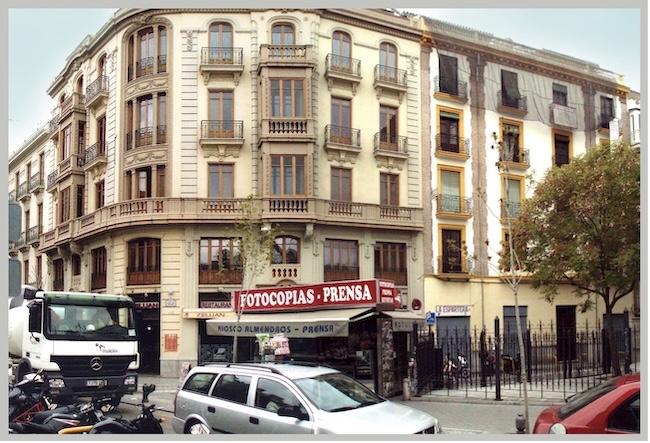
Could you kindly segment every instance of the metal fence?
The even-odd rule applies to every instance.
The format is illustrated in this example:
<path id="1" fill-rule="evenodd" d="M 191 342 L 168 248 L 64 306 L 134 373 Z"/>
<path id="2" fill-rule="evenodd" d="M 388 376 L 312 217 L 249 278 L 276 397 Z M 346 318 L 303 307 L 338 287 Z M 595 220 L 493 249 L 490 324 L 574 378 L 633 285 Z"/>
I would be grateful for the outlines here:
<path id="1" fill-rule="evenodd" d="M 523 395 L 520 352 L 516 328 L 505 327 L 491 330 L 443 329 L 435 332 L 421 331 L 416 350 L 417 376 L 417 393 L 422 394 L 432 392 L 438 394 L 477 396 L 500 399 L 502 390 L 508 390 L 509 395 Z M 528 391 L 541 398 L 550 392 L 565 397 L 595 385 L 613 374 L 610 357 L 609 334 L 602 325 L 560 328 L 550 323 L 527 324 L 523 336 L 526 362 Z M 616 344 L 618 360 L 622 373 L 636 372 L 640 370 L 640 338 L 638 326 L 615 329 L 613 339 Z"/>

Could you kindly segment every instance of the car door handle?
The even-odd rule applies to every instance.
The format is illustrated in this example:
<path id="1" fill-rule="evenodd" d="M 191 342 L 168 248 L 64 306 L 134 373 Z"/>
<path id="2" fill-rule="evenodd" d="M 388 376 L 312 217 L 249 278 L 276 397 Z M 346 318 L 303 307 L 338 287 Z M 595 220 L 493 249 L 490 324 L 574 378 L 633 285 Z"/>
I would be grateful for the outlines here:
<path id="1" fill-rule="evenodd" d="M 255 417 L 249 417 L 249 422 L 252 424 L 257 424 L 255 425 L 259 424 L 259 419 Z"/>
<path id="2" fill-rule="evenodd" d="M 215 408 L 211 406 L 210 406 L 207 408 L 208 412 L 213 413 L 215 413 Z"/>

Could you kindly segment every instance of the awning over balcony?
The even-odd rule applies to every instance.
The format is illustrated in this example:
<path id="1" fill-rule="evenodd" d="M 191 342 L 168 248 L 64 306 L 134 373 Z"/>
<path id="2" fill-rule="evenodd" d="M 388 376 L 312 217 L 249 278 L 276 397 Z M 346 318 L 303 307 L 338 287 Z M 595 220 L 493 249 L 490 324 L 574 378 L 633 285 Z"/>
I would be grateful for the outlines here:
<path id="1" fill-rule="evenodd" d="M 238 328 L 240 336 L 252 337 L 256 334 L 267 333 L 272 335 L 277 334 L 283 334 L 290 338 L 346 337 L 348 336 L 348 323 L 365 318 L 370 311 L 374 312 L 374 308 L 353 308 L 351 309 L 337 309 L 303 312 L 255 314 L 242 314 Z M 233 336 L 237 325 L 236 316 L 207 320 L 207 335 Z"/>

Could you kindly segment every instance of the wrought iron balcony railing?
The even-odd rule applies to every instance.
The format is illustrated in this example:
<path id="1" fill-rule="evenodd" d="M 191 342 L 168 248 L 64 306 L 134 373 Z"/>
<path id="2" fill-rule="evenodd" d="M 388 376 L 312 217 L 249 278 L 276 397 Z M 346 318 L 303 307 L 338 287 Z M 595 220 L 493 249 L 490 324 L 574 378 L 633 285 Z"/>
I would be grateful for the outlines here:
<path id="1" fill-rule="evenodd" d="M 159 144 L 166 144 L 167 142 L 167 129 L 166 125 L 158 125 L 157 128 L 157 136 L 156 143 Z"/>
<path id="2" fill-rule="evenodd" d="M 360 130 L 358 129 L 343 126 L 331 125 L 326 125 L 325 130 L 325 143 L 332 143 L 350 146 L 360 148 Z"/>
<path id="3" fill-rule="evenodd" d="M 403 87 L 407 87 L 407 71 L 390 66 L 382 65 L 376 65 L 374 71 L 375 78 L 375 82 L 381 82 L 398 85 Z"/>
<path id="4" fill-rule="evenodd" d="M 452 79 L 448 79 L 444 77 L 436 76 L 434 79 L 434 92 L 439 92 L 451 95 L 452 96 L 464 99 L 468 98 L 467 97 L 467 82 L 464 82 Z"/>
<path id="5" fill-rule="evenodd" d="M 147 146 L 152 145 L 153 141 L 153 127 L 144 127 L 136 129 L 135 134 L 135 147 Z"/>
<path id="6" fill-rule="evenodd" d="M 166 73 L 167 71 L 167 56 L 165 55 L 158 55 L 157 73 Z"/>
<path id="7" fill-rule="evenodd" d="M 361 76 L 360 60 L 339 55 L 330 53 L 326 57 L 326 72 L 334 72 L 347 74 L 355 76 Z"/>
<path id="8" fill-rule="evenodd" d="M 448 213 L 462 215 L 470 215 L 472 210 L 472 199 L 451 194 L 436 194 L 435 199 L 436 197 L 437 213 Z"/>
<path id="9" fill-rule="evenodd" d="M 223 47 L 203 47 L 201 50 L 201 64 L 206 65 L 241 65 L 243 58 L 243 48 Z"/>
<path id="10" fill-rule="evenodd" d="M 31 245 L 32 244 L 36 243 L 39 241 L 40 235 L 42 232 L 42 227 L 39 225 L 35 226 L 33 226 L 28 229 L 26 236 L 26 242 Z"/>
<path id="11" fill-rule="evenodd" d="M 39 174 L 35 174 L 30 178 L 30 182 L 29 189 L 30 187 L 30 192 L 32 192 L 39 188 L 44 186 L 44 177 Z"/>
<path id="12" fill-rule="evenodd" d="M 516 149 L 509 153 L 505 152 L 501 152 L 499 160 L 502 162 L 507 162 L 517 164 L 525 165 L 529 165 L 529 149 Z"/>
<path id="13" fill-rule="evenodd" d="M 521 210 L 521 202 L 509 202 L 501 201 L 501 218 L 504 219 L 513 218 L 518 218 L 520 214 Z"/>
<path id="14" fill-rule="evenodd" d="M 106 151 L 105 141 L 99 141 L 93 145 L 88 148 L 85 152 L 85 164 L 90 164 L 96 159 L 101 157 L 105 157 Z"/>
<path id="15" fill-rule="evenodd" d="M 374 137 L 374 151 L 391 151 L 404 154 L 407 154 L 407 137 L 394 135 L 388 135 L 382 132 L 377 132 Z"/>
<path id="16" fill-rule="evenodd" d="M 140 60 L 136 62 L 136 78 L 141 77 L 146 75 L 150 75 L 154 73 L 154 57 L 147 57 Z"/>
<path id="17" fill-rule="evenodd" d="M 527 98 L 524 96 L 514 97 L 510 97 L 504 92 L 506 91 L 499 90 L 497 96 L 498 102 L 498 106 L 508 108 L 514 109 L 521 112 L 527 112 Z"/>
<path id="18" fill-rule="evenodd" d="M 243 138 L 243 121 L 235 120 L 203 120 L 201 123 L 201 139 L 238 139 Z"/>
<path id="19" fill-rule="evenodd" d="M 17 197 L 19 200 L 29 196 L 30 192 L 29 185 L 29 181 L 25 181 L 25 182 L 19 184 L 17 192 Z"/>
<path id="20" fill-rule="evenodd" d="M 108 88 L 109 80 L 107 76 L 100 76 L 90 84 L 86 87 L 86 101 L 91 102 L 95 97 L 101 93 L 108 93 Z"/>
<path id="21" fill-rule="evenodd" d="M 445 152 L 470 156 L 470 138 L 461 138 L 457 136 L 453 136 L 449 134 L 440 134 L 436 134 L 435 141 L 436 143 L 435 148 L 437 152 Z"/>
<path id="22" fill-rule="evenodd" d="M 463 257 L 461 253 L 454 251 L 437 257 L 437 274 L 469 274 L 472 269 L 472 258 Z"/>

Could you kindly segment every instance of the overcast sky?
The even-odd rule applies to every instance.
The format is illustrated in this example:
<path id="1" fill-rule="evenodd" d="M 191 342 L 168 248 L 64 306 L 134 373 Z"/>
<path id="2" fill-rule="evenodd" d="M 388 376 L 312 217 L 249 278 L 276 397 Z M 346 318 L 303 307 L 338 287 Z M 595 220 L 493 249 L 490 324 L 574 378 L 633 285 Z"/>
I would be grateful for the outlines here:
<path id="1" fill-rule="evenodd" d="M 549 49 L 596 63 L 604 68 L 624 75 L 626 83 L 634 90 L 640 90 L 640 12 L 633 9 L 501 9 L 410 9 L 410 11 L 491 33 L 498 37 L 509 38 L 532 47 Z M 87 34 L 94 34 L 114 14 L 115 9 L 33 9 L 10 9 L 8 20 L 9 68 L 9 119 L 8 148 L 10 153 L 15 151 L 37 128 L 51 117 L 52 101 L 45 91 L 63 67 L 66 59 Z"/>

